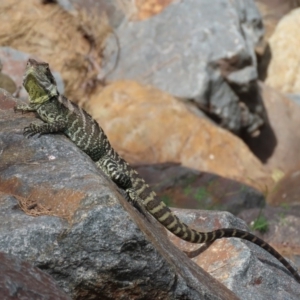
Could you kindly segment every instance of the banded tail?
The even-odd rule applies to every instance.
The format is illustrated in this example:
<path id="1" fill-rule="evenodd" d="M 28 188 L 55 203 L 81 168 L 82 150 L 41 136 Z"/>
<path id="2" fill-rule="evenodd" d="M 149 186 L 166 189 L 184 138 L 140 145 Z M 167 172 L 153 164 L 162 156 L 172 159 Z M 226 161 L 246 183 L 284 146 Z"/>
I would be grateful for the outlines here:
<path id="1" fill-rule="evenodd" d="M 242 230 L 230 228 L 224 228 L 216 230 L 209 232 L 199 232 L 195 230 L 190 228 L 185 224 L 181 222 L 177 216 L 173 214 L 171 210 L 162 202 L 157 198 L 156 199 L 155 194 L 153 191 L 144 199 L 144 204 L 149 212 L 165 227 L 171 232 L 178 237 L 188 242 L 195 243 L 203 243 L 212 242 L 218 239 L 223 238 L 235 237 L 247 240 L 257 245 L 267 251 L 285 266 L 300 284 L 300 276 L 297 271 L 293 268 L 289 262 L 271 246 L 267 243 L 261 239 L 250 233 Z"/>

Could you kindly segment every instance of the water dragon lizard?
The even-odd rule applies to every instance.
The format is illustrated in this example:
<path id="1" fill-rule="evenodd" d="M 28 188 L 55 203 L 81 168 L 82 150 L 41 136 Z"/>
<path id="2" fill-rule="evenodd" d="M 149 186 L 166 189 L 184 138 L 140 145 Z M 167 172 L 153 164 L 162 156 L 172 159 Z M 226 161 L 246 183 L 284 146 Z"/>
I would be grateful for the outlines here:
<path id="1" fill-rule="evenodd" d="M 23 81 L 23 84 L 29 95 L 29 105 L 25 104 L 17 105 L 14 111 L 35 111 L 44 122 L 40 125 L 33 123 L 24 128 L 24 135 L 27 137 L 49 133 L 62 132 L 69 138 L 94 161 L 97 167 L 99 168 L 126 193 L 127 199 L 138 207 L 143 207 L 147 211 L 166 228 L 175 235 L 188 242 L 195 243 L 201 243 L 212 242 L 217 239 L 224 238 L 235 237 L 250 241 L 267 251 L 277 259 L 289 270 L 296 280 L 300 283 L 300 276 L 287 260 L 272 247 L 261 239 L 248 232 L 233 228 L 224 228 L 208 232 L 199 232 L 190 228 L 179 219 L 163 202 L 159 200 L 155 193 L 129 164 L 123 159 L 118 154 L 112 147 L 107 137 L 102 129 L 98 124 L 89 114 L 72 102 L 58 92 L 56 82 L 47 63 L 36 61 L 29 58 L 26 68 Z"/>

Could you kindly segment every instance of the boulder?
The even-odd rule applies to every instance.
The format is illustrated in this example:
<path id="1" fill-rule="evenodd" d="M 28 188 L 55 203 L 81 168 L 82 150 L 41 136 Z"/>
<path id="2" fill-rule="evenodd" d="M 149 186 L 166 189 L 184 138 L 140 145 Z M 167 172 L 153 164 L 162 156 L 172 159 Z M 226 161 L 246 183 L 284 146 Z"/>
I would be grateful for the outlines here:
<path id="1" fill-rule="evenodd" d="M 257 246 L 249 242 L 237 238 L 223 239 L 218 240 L 208 247 L 199 248 L 199 245 L 187 243 L 169 233 L 168 234 L 170 239 L 195 262 L 236 294 L 240 299 L 247 300 L 283 300 L 281 299 L 298 300 L 300 293 L 300 286 L 280 263 L 264 250 Z M 246 224 L 241 220 L 226 212 L 206 211 L 198 211 L 174 209 L 174 211 L 183 222 L 194 228 L 200 229 L 203 231 L 209 231 L 223 227 L 227 228 L 232 227 L 247 230 Z M 281 237 L 286 244 L 297 245 L 299 251 L 299 240 L 296 236 L 296 241 L 292 242 L 288 239 L 299 225 L 299 219 L 290 230 L 290 223 L 287 223 L 285 230 L 291 232 L 288 236 L 284 238 L 284 233 Z M 284 252 L 274 240 L 273 246 L 284 255 L 291 257 L 290 253 Z M 293 262 L 290 263 L 296 268 Z M 298 257 L 292 256 L 296 260 Z"/>
<path id="2" fill-rule="evenodd" d="M 199 246 L 182 241 L 169 234 L 173 242 L 187 252 L 188 256 L 175 247 L 167 238 L 165 229 L 149 216 L 142 215 L 122 197 L 122 192 L 96 168 L 92 161 L 64 136 L 57 134 L 25 139 L 22 134 L 24 126 L 36 120 L 33 113 L 25 114 L 14 114 L 12 108 L 15 102 L 6 91 L 0 90 L 0 145 L 1 151 L 0 172 L 0 251 L 14 255 L 33 264 L 53 277 L 59 285 L 74 299 L 133 299 L 237 299 L 241 297 L 245 299 L 297 299 L 300 292 L 300 286 L 280 263 L 259 248 L 235 239 L 221 240 L 208 248 L 202 259 L 198 251 Z M 179 211 L 174 212 L 186 223 L 198 230 L 211 230 L 223 227 L 246 228 L 244 223 L 229 213 L 197 211 Z M 201 268 L 196 263 L 202 266 L 235 292 L 229 290 Z"/>
<path id="3" fill-rule="evenodd" d="M 244 137 L 245 141 L 254 154 L 263 162 L 266 169 L 271 173 L 273 178 L 277 181 L 285 174 L 290 171 L 294 170 L 295 166 L 300 165 L 300 158 L 299 154 L 300 148 L 300 134 L 299 130 L 300 124 L 300 108 L 298 104 L 283 94 L 265 84 L 261 83 L 260 85 L 261 93 L 263 99 L 268 120 L 266 124 L 261 130 L 261 134 L 255 138 Z M 283 174 L 278 177 L 279 173 Z"/>
<path id="4" fill-rule="evenodd" d="M 298 64 L 300 57 L 299 49 L 300 45 L 300 40 L 297 38 L 300 34 L 299 17 L 300 19 L 300 8 L 297 8 L 281 19 L 269 41 L 272 58 L 267 73 L 266 83 L 272 87 L 284 93 L 300 93 L 300 80 Z"/>
<path id="5" fill-rule="evenodd" d="M 146 181 L 150 186 L 167 205 L 180 208 L 218 210 L 222 210 L 237 214 L 247 208 L 261 208 L 265 206 L 265 198 L 263 194 L 255 189 L 242 183 L 214 174 L 200 171 L 182 166 L 178 164 L 164 163 L 166 164 L 142 165 L 133 166 Z"/>
<path id="6" fill-rule="evenodd" d="M 255 0 L 255 2 L 262 16 L 264 24 L 265 30 L 265 38 L 267 41 L 274 31 L 278 23 L 281 19 L 283 17 L 287 14 L 292 10 L 300 6 L 300 1 L 298 0 Z"/>
<path id="7" fill-rule="evenodd" d="M 0 16 L 1 28 L 0 45 L 10 47 L 29 54 L 32 58 L 36 57 L 40 60 L 48 62 L 54 70 L 60 72 L 65 84 L 65 93 L 78 101 L 83 101 L 94 85 L 94 80 L 97 75 L 97 69 L 101 61 L 101 49 L 106 36 L 110 33 L 110 29 L 107 25 L 105 19 L 100 17 L 89 19 L 82 11 L 74 15 L 55 4 L 47 5 L 43 5 L 40 0 L 32 0 L 17 2 L 6 0 L 0 1 Z M 23 62 L 23 56 L 12 54 L 16 58 L 20 57 Z M 10 67 L 4 64 L 5 67 Z"/>
<path id="8" fill-rule="evenodd" d="M 104 129 L 115 149 L 128 161 L 133 164 L 153 164 L 171 162 L 179 163 L 183 166 L 205 172 L 214 173 L 224 177 L 242 182 L 256 188 L 261 191 L 265 191 L 267 186 L 272 187 L 273 181 L 261 163 L 252 153 L 242 140 L 229 132 L 215 125 L 207 119 L 196 114 L 181 102 L 168 94 L 149 86 L 144 86 L 132 81 L 117 81 L 101 90 L 95 92 L 85 107 Z"/>
<path id="9" fill-rule="evenodd" d="M 27 139 L 22 134 L 24 126 L 36 120 L 33 113 L 25 114 L 14 114 L 13 109 L 15 102 L 5 91 L 1 90 L 0 99 L 0 192 L 0 251 L 14 255 L 33 264 L 53 277 L 59 285 L 74 299 L 181 299 L 238 299 L 234 294 L 194 263 L 167 239 L 165 231 L 155 220 L 146 218 L 134 209 L 122 196 L 111 181 L 97 169 L 92 161 L 63 135 L 49 135 Z"/>
<path id="10" fill-rule="evenodd" d="M 296 207 L 300 208 L 300 200 L 299 196 L 300 192 L 300 164 L 292 170 L 293 171 L 288 172 L 281 178 L 270 192 L 267 197 L 268 203 L 275 206 L 292 207 Z"/>
<path id="11" fill-rule="evenodd" d="M 193 99 L 199 107 L 216 118 L 222 126 L 234 132 L 238 132 L 245 127 L 251 133 L 257 130 L 263 123 L 263 107 L 256 89 L 257 70 L 255 46 L 263 36 L 263 27 L 261 18 L 253 1 L 240 1 L 218 0 L 211 2 L 204 0 L 195 1 L 191 0 L 176 1 L 169 5 L 159 14 L 147 20 L 136 22 L 125 19 L 115 32 L 118 34 L 120 47 L 116 47 L 115 38 L 108 39 L 104 54 L 105 60 L 103 66 L 105 73 L 109 73 L 108 80 L 135 80 L 144 84 L 149 84 L 180 98 L 187 99 Z M 251 105 L 248 104 L 247 98 L 251 99 Z M 240 105 L 242 101 L 246 106 Z"/>

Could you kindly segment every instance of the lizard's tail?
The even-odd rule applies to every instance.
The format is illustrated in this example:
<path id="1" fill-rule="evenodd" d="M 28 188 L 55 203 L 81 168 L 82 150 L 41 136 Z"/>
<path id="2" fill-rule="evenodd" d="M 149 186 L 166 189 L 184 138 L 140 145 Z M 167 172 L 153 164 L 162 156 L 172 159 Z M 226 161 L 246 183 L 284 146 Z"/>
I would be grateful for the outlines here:
<path id="1" fill-rule="evenodd" d="M 300 276 L 296 270 L 292 267 L 288 261 L 271 246 L 265 242 L 261 239 L 250 233 L 242 230 L 230 228 L 224 228 L 209 232 L 199 232 L 195 230 L 190 228 L 185 224 L 181 222 L 177 216 L 173 214 L 169 208 L 161 201 L 158 205 L 153 198 L 152 200 L 147 199 L 145 203 L 148 211 L 165 227 L 171 232 L 175 235 L 184 240 L 188 242 L 195 243 L 201 243 L 212 242 L 218 239 L 223 238 L 235 237 L 247 240 L 259 246 L 268 252 L 281 262 L 291 273 L 300 284 Z"/>

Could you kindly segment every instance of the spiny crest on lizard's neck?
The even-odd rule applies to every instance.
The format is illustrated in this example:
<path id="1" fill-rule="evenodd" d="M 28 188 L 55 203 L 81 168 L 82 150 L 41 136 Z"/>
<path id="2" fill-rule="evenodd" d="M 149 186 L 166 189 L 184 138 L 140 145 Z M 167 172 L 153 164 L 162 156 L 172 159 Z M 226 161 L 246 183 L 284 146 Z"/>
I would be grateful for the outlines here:
<path id="1" fill-rule="evenodd" d="M 44 103 L 44 102 L 48 101 L 53 97 L 55 97 L 59 95 L 57 88 L 56 82 L 51 72 L 48 64 L 43 62 L 38 62 L 33 59 L 29 59 L 26 66 L 25 73 L 23 79 L 23 85 L 27 91 L 29 95 L 29 100 L 31 104 L 39 105 Z"/>

